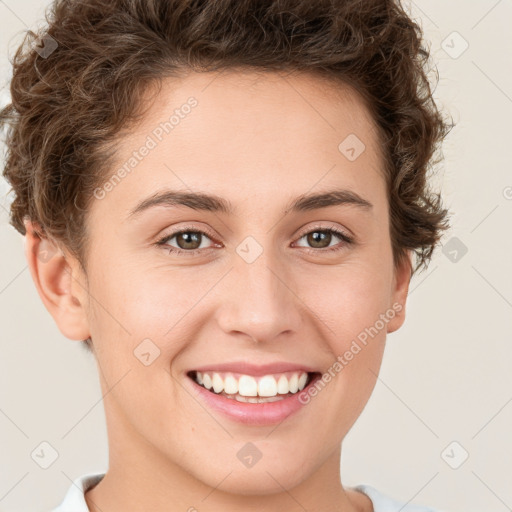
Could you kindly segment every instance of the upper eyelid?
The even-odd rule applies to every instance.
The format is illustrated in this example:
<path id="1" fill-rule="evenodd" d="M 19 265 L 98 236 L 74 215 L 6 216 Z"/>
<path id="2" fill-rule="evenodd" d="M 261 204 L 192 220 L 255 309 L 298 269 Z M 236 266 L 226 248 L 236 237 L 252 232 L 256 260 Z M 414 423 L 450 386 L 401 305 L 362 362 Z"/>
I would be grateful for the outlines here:
<path id="1" fill-rule="evenodd" d="M 325 231 L 331 230 L 340 232 L 344 234 L 349 237 L 352 236 L 346 228 L 342 228 L 332 223 L 328 225 L 323 225 L 321 223 L 308 227 L 303 230 L 299 231 L 299 235 L 297 235 L 301 237 L 306 234 L 316 230 L 320 231 L 327 230 Z"/>

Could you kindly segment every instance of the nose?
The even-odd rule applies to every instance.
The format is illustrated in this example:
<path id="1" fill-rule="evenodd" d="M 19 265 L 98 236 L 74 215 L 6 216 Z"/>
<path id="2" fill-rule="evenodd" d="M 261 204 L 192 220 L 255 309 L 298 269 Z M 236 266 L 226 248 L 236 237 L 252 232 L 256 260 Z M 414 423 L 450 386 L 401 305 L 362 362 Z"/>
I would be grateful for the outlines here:
<path id="1" fill-rule="evenodd" d="M 270 342 L 280 336 L 289 336 L 300 331 L 304 316 L 304 305 L 296 291 L 296 285 L 290 271 L 273 251 L 265 249 L 255 261 L 248 262 L 238 255 L 234 256 L 234 266 L 225 282 L 219 306 L 216 313 L 218 325 L 226 334 L 249 338 L 257 342 Z"/>

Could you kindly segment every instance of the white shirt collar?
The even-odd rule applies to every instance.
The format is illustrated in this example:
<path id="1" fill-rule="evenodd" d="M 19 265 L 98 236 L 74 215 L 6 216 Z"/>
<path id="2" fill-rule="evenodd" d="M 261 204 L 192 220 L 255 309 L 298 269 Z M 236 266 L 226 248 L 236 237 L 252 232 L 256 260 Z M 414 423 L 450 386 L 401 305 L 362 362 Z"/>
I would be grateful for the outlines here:
<path id="1" fill-rule="evenodd" d="M 51 512 L 89 512 L 85 498 L 85 492 L 95 486 L 103 477 L 105 473 L 98 472 L 96 473 L 89 473 L 81 476 L 75 479 L 69 488 L 63 500 L 59 506 Z"/>

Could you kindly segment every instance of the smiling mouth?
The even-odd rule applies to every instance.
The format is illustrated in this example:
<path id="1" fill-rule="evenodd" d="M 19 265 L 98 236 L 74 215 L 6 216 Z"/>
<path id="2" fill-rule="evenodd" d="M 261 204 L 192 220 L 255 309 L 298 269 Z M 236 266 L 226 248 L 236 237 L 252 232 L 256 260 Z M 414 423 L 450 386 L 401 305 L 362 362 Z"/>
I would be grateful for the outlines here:
<path id="1" fill-rule="evenodd" d="M 187 376 L 200 386 L 214 394 L 241 402 L 258 403 L 263 403 L 279 401 L 295 395 L 300 392 L 322 375 L 318 372 L 292 371 L 258 376 L 229 372 L 219 372 L 211 371 L 201 372 L 194 370 L 188 372 Z"/>

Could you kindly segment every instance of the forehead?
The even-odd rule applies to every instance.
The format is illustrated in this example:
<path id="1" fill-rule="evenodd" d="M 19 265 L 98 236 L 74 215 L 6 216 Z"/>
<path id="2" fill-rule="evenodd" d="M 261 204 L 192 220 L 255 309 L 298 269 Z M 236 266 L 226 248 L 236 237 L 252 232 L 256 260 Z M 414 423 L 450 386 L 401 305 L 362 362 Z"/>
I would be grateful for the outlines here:
<path id="1" fill-rule="evenodd" d="M 289 146 L 297 145 L 302 146 L 304 137 L 293 139 L 293 135 L 299 136 L 308 135 L 313 143 L 317 137 L 325 137 L 328 131 L 336 139 L 344 137 L 350 129 L 371 146 L 377 126 L 365 105 L 364 99 L 357 90 L 345 83 L 309 73 L 289 73 L 225 70 L 220 72 L 189 72 L 181 78 L 168 78 L 163 80 L 158 94 L 152 96 L 152 104 L 134 135 L 151 132 L 158 123 L 168 121 L 173 112 L 180 113 L 178 123 L 173 125 L 173 134 L 195 130 L 193 144 L 202 143 L 205 135 L 210 139 L 228 135 L 238 138 L 245 138 L 249 135 L 267 136 L 267 140 L 275 140 L 276 132 L 280 134 L 279 143 L 286 137 Z M 188 115 L 180 112 L 192 98 L 197 104 Z M 199 126 L 207 130 L 198 130 Z M 378 143 L 374 149 L 379 150 Z"/>
<path id="2" fill-rule="evenodd" d="M 362 194 L 368 188 L 382 187 L 382 160 L 376 126 L 358 93 L 345 84 L 337 84 L 312 75 L 230 71 L 226 72 L 190 73 L 180 78 L 168 78 L 163 80 L 159 91 L 151 96 L 151 103 L 140 123 L 119 141 L 115 164 L 107 177 L 124 167 L 123 177 L 115 183 L 106 198 L 111 207 L 117 208 L 127 215 L 137 200 L 165 187 L 186 191 L 205 191 L 249 201 L 259 198 L 258 207 L 267 207 L 277 199 L 286 202 L 291 198 L 312 190 L 344 186 Z"/>

